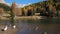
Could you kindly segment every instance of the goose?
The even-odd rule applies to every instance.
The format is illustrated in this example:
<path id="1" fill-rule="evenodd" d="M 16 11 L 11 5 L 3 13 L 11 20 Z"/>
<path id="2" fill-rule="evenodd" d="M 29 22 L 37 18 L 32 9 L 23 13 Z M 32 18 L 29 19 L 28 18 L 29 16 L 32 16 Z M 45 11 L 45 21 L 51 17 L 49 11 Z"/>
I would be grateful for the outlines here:
<path id="1" fill-rule="evenodd" d="M 16 25 L 13 25 L 14 30 L 16 27 Z"/>
<path id="2" fill-rule="evenodd" d="M 39 28 L 38 25 L 35 29 L 36 30 L 40 29 Z"/>
<path id="3" fill-rule="evenodd" d="M 44 34 L 47 34 L 47 32 L 44 32 Z"/>
<path id="4" fill-rule="evenodd" d="M 1 31 L 5 31 L 9 28 L 6 26 L 2 28 Z"/>

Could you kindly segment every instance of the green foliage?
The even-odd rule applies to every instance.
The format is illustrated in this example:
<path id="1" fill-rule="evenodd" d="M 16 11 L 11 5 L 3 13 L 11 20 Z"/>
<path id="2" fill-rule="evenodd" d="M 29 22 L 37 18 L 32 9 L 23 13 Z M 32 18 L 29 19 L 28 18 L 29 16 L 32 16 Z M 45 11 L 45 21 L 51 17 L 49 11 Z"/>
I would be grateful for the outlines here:
<path id="1" fill-rule="evenodd" d="M 10 21 L 13 26 L 15 20 L 14 19 L 14 14 L 12 9 L 11 7 L 11 12 L 10 13 L 11 17 L 11 21 Z"/>
<path id="2" fill-rule="evenodd" d="M 9 11 L 11 9 L 8 5 L 1 3 L 0 2 L 0 7 L 4 9 L 5 11 Z"/>
<path id="3" fill-rule="evenodd" d="M 10 12 L 11 18 L 12 19 L 14 19 L 14 14 L 11 8 L 11 14 Z"/>
<path id="4" fill-rule="evenodd" d="M 60 10 L 60 4 L 59 4 L 60 3 L 59 0 L 46 0 L 46 1 L 38 2 L 38 3 L 35 3 L 28 6 L 25 6 L 27 9 L 30 6 L 33 7 L 33 9 L 36 9 L 34 11 L 38 13 L 41 13 L 41 11 L 42 11 L 42 14 L 47 14 L 48 16 L 53 15 L 53 11 L 55 11 L 56 13 L 54 13 L 54 15 L 58 15 Z M 37 8 L 38 8 L 38 9 Z M 42 11 L 43 10 L 43 11 Z M 47 12 L 47 13 L 46 13 Z"/>
<path id="5" fill-rule="evenodd" d="M 26 15 L 31 16 L 32 16 L 32 11 L 30 10 L 28 10 L 28 14 Z"/>

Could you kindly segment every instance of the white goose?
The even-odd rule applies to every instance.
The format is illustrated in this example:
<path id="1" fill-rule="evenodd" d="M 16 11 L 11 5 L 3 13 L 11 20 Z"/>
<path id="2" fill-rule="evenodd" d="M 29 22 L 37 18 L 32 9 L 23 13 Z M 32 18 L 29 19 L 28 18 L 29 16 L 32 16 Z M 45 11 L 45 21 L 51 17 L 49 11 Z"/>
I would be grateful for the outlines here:
<path id="1" fill-rule="evenodd" d="M 44 32 L 44 34 L 47 34 L 47 32 Z"/>
<path id="2" fill-rule="evenodd" d="M 14 30 L 16 27 L 16 25 L 13 25 Z"/>
<path id="3" fill-rule="evenodd" d="M 6 26 L 2 28 L 1 31 L 5 31 L 9 28 Z"/>

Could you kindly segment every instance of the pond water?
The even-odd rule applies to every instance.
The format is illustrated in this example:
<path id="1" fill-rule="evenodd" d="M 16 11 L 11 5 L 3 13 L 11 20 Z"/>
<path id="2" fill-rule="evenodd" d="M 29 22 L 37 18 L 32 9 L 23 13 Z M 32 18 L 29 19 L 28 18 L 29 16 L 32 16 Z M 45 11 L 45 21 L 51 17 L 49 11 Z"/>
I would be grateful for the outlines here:
<path id="1" fill-rule="evenodd" d="M 44 34 L 45 31 L 47 34 L 60 34 L 60 19 L 58 18 L 52 19 L 54 18 L 48 18 L 46 19 L 34 20 L 30 20 L 26 19 L 22 20 L 16 20 L 15 23 L 19 29 L 20 30 L 16 33 L 19 34 Z M 7 25 L 11 24 L 10 23 L 10 20 L 6 20 L 2 21 L 1 19 L 0 24 Z"/>

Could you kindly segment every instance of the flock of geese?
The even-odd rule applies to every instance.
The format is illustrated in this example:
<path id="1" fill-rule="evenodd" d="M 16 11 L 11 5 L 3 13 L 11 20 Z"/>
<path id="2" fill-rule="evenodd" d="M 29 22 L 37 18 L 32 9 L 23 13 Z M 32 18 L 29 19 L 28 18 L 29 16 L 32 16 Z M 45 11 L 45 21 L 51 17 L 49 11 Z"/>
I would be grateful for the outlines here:
<path id="1" fill-rule="evenodd" d="M 8 28 L 8 26 L 4 26 L 6 27 L 2 27 L 1 31 L 6 31 Z M 14 30 L 16 27 L 16 25 L 11 26 L 13 27 Z M 44 32 L 44 34 L 47 34 L 47 32 Z M 35 28 L 38 29 L 38 28 L 39 27 Z"/>
<path id="2" fill-rule="evenodd" d="M 2 27 L 1 30 L 2 31 L 6 31 L 8 28 L 8 26 L 4 26 L 6 27 Z M 11 26 L 13 27 L 14 30 L 16 27 L 16 25 Z"/>

